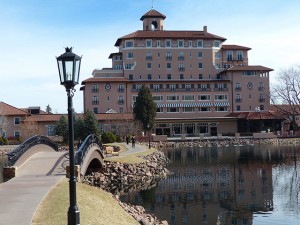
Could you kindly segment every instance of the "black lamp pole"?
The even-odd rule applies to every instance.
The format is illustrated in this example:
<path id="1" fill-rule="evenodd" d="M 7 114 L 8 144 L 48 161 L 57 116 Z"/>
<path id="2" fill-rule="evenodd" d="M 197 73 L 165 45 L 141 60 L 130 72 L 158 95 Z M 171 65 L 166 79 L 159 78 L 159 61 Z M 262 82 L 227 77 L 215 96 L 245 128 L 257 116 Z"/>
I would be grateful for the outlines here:
<path id="1" fill-rule="evenodd" d="M 68 211 L 68 225 L 80 225 L 80 217 L 79 210 L 77 206 L 76 193 L 76 182 L 75 169 L 74 146 L 74 115 L 73 104 L 72 100 L 75 90 L 74 88 L 77 83 L 78 85 L 80 71 L 81 57 L 77 56 L 76 54 L 72 53 L 72 48 L 66 48 L 66 52 L 57 58 L 59 73 L 61 84 L 65 86 L 68 98 L 68 120 L 69 142 L 69 167 L 70 171 L 69 180 L 69 191 L 70 205 Z"/>
<path id="2" fill-rule="evenodd" d="M 149 124 L 147 125 L 148 131 L 148 138 L 149 146 L 149 150 L 151 148 L 150 139 L 150 125 Z"/>

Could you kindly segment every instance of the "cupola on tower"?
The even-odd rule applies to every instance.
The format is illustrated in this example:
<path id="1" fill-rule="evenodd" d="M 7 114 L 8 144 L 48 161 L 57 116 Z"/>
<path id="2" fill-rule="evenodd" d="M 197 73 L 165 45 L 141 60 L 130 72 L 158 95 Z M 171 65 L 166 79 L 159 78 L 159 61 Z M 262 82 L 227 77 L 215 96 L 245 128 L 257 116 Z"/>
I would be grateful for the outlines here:
<path id="1" fill-rule="evenodd" d="M 143 29 L 144 31 L 148 31 L 163 30 L 163 23 L 166 16 L 153 9 L 152 9 L 146 13 L 142 16 L 140 20 L 143 21 Z"/>

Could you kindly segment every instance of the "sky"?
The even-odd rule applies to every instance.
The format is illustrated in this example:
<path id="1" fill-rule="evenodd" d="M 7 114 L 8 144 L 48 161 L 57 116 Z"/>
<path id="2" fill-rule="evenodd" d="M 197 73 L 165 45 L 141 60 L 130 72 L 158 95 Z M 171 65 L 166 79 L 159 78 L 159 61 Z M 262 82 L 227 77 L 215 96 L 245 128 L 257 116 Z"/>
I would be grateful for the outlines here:
<path id="1" fill-rule="evenodd" d="M 142 28 L 141 16 L 152 8 L 167 16 L 163 25 L 165 30 L 203 30 L 203 26 L 207 26 L 209 33 L 221 36 L 227 39 L 224 44 L 235 44 L 250 47 L 249 56 L 249 64 L 266 66 L 275 70 L 270 74 L 271 86 L 276 80 L 276 76 L 280 71 L 300 64 L 300 0 L 253 0 L 249 1 L 229 0 L 98 0 L 0 0 L 0 100 L 18 108 L 24 108 L 32 106 L 40 106 L 43 111 L 49 104 L 53 113 L 67 113 L 67 95 L 64 87 L 60 85 L 56 57 L 65 52 L 65 47 L 72 47 L 75 54 L 82 56 L 80 82 L 92 76 L 92 70 L 111 66 L 111 62 L 107 57 L 113 52 L 119 52 L 114 45 L 117 39 Z M 75 87 L 76 91 L 73 98 L 73 104 L 75 111 L 79 113 L 83 111 L 83 96 L 80 84 Z"/>

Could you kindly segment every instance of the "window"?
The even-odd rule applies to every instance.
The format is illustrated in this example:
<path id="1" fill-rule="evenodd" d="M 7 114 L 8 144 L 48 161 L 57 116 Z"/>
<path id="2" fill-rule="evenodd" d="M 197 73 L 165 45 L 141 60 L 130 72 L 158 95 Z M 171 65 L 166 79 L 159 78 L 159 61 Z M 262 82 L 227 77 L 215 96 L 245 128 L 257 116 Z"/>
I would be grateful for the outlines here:
<path id="1" fill-rule="evenodd" d="M 210 110 L 211 112 L 210 107 L 199 107 L 199 112 L 210 112 Z"/>
<path id="2" fill-rule="evenodd" d="M 50 136 L 55 136 L 55 126 L 53 125 L 48 125 L 47 130 L 47 135 Z"/>
<path id="3" fill-rule="evenodd" d="M 227 95 L 215 95 L 215 100 L 227 100 Z"/>
<path id="4" fill-rule="evenodd" d="M 92 87 L 92 93 L 98 93 L 99 92 L 99 88 L 98 84 L 93 84 Z"/>
<path id="5" fill-rule="evenodd" d="M 227 112 L 228 110 L 226 106 L 221 106 L 219 107 L 215 107 L 215 111 L 218 112 Z"/>
<path id="6" fill-rule="evenodd" d="M 203 55 L 201 50 L 200 52 L 199 50 L 198 54 L 198 58 L 202 58 Z"/>
<path id="7" fill-rule="evenodd" d="M 161 47 L 161 41 L 159 40 L 157 40 L 157 47 Z"/>
<path id="8" fill-rule="evenodd" d="M 238 52 L 237 50 L 237 60 L 242 61 L 243 59 L 243 52 L 239 50 Z"/>
<path id="9" fill-rule="evenodd" d="M 165 40 L 165 46 L 169 48 L 171 47 L 171 40 Z"/>
<path id="10" fill-rule="evenodd" d="M 199 74 L 199 79 L 203 79 L 203 75 L 201 74 Z"/>
<path id="11" fill-rule="evenodd" d="M 118 104 L 124 104 L 124 98 L 121 94 L 119 97 L 118 95 Z"/>
<path id="12" fill-rule="evenodd" d="M 183 110 L 183 112 L 194 112 L 195 110 L 195 108 L 193 107 L 184 107 Z"/>
<path id="13" fill-rule="evenodd" d="M 184 40 L 178 40 L 178 47 L 183 48 L 184 46 Z"/>
<path id="14" fill-rule="evenodd" d="M 130 48 L 134 47 L 133 41 L 131 40 L 126 40 L 125 43 L 125 48 Z"/>
<path id="15" fill-rule="evenodd" d="M 235 102 L 239 102 L 237 103 L 241 102 L 241 95 L 240 94 L 236 94 L 236 98 Z"/>
<path id="16" fill-rule="evenodd" d="M 209 101 L 210 99 L 210 95 L 198 95 L 198 100 L 201 101 Z"/>
<path id="17" fill-rule="evenodd" d="M 130 70 L 134 69 L 134 64 L 132 63 L 128 63 L 126 64 L 124 69 L 126 70 Z"/>
<path id="18" fill-rule="evenodd" d="M 237 91 L 241 91 L 241 84 L 240 83 L 236 83 L 235 86 L 235 90 Z"/>
<path id="19" fill-rule="evenodd" d="M 202 69 L 203 67 L 202 63 L 198 63 L 198 69 Z"/>
<path id="20" fill-rule="evenodd" d="M 250 70 L 246 70 L 248 71 L 243 71 L 242 75 L 247 76 L 255 76 L 256 75 L 256 71 Z"/>
<path id="21" fill-rule="evenodd" d="M 133 52 L 129 52 L 127 53 L 126 54 L 126 58 L 128 59 L 132 59 L 133 57 Z"/>
<path id="22" fill-rule="evenodd" d="M 180 80 L 183 80 L 184 78 L 184 74 L 180 74 Z"/>
<path id="23" fill-rule="evenodd" d="M 14 125 L 20 125 L 21 121 L 21 118 L 19 117 L 14 117 Z"/>
<path id="24" fill-rule="evenodd" d="M 151 39 L 147 39 L 146 42 L 146 46 L 147 48 L 151 48 L 152 46 L 152 40 Z"/>
<path id="25" fill-rule="evenodd" d="M 124 85 L 122 84 L 118 84 L 118 92 L 124 92 Z"/>
<path id="26" fill-rule="evenodd" d="M 122 60 L 122 56 L 120 55 L 116 55 L 115 57 L 115 61 L 121 61 Z"/>
<path id="27" fill-rule="evenodd" d="M 98 113 L 98 109 L 99 108 L 95 107 L 94 106 L 93 111 L 96 115 Z"/>
<path id="28" fill-rule="evenodd" d="M 150 74 L 148 74 L 148 80 L 152 80 L 152 75 Z"/>
<path id="29" fill-rule="evenodd" d="M 129 80 L 133 80 L 133 74 L 129 74 Z"/>
<path id="30" fill-rule="evenodd" d="M 119 107 L 119 113 L 123 113 L 124 111 L 123 107 Z"/>
<path id="31" fill-rule="evenodd" d="M 19 131 L 14 131 L 14 137 L 17 138 L 21 137 L 21 132 Z"/>
<path id="32" fill-rule="evenodd" d="M 122 70 L 123 69 L 122 65 L 114 65 L 114 69 L 117 70 Z"/>
<path id="33" fill-rule="evenodd" d="M 229 50 L 226 52 L 227 57 L 227 61 L 232 61 L 233 59 L 233 51 Z"/>
<path id="34" fill-rule="evenodd" d="M 154 101 L 163 101 L 163 96 L 159 95 L 154 95 L 153 98 Z"/>
<path id="35" fill-rule="evenodd" d="M 163 108 L 161 107 L 157 107 L 156 110 L 157 108 L 156 112 L 158 113 L 162 113 L 163 112 Z"/>
<path id="36" fill-rule="evenodd" d="M 167 79 L 170 80 L 171 78 L 171 74 L 167 74 Z"/>
<path id="37" fill-rule="evenodd" d="M 179 112 L 179 108 L 175 107 L 167 107 L 167 112 Z"/>
<path id="38" fill-rule="evenodd" d="M 151 63 L 147 63 L 147 69 L 151 69 L 152 68 L 152 64 Z"/>
<path id="39" fill-rule="evenodd" d="M 178 101 L 179 100 L 179 96 L 177 95 L 169 95 L 165 97 L 167 97 L 166 101 L 167 100 L 168 101 Z"/>
<path id="40" fill-rule="evenodd" d="M 236 106 L 236 111 L 240 111 L 241 110 L 241 106 L 239 105 Z"/>
<path id="41" fill-rule="evenodd" d="M 92 105 L 98 105 L 99 103 L 99 101 L 97 96 L 93 96 L 92 101 Z"/>
<path id="42" fill-rule="evenodd" d="M 171 63 L 167 63 L 167 69 L 171 69 L 172 65 L 171 67 Z"/>
<path id="43" fill-rule="evenodd" d="M 190 40 L 188 42 L 189 47 L 193 47 L 193 42 L 194 41 Z"/>
<path id="44" fill-rule="evenodd" d="M 183 95 L 182 98 L 183 101 L 193 101 L 194 99 L 194 95 Z"/>
<path id="45" fill-rule="evenodd" d="M 214 47 L 218 47 L 216 48 L 220 47 L 220 41 L 214 41 Z"/>
<path id="46" fill-rule="evenodd" d="M 184 53 L 183 52 L 179 52 L 178 56 L 178 60 L 182 60 L 180 61 L 184 60 Z"/>
<path id="47" fill-rule="evenodd" d="M 221 57 L 221 56 L 220 52 L 216 52 L 215 54 L 215 58 L 218 59 L 222 58 Z"/>
<path id="48" fill-rule="evenodd" d="M 198 48 L 202 48 L 203 46 L 203 41 L 201 40 L 197 40 L 197 46 Z"/>

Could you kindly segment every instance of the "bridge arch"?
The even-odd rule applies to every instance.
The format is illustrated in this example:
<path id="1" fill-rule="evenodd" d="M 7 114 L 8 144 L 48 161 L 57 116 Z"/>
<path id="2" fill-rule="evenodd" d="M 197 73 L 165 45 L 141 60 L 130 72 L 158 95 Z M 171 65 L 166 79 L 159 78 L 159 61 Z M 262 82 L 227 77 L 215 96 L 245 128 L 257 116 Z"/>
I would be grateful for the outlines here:
<path id="1" fill-rule="evenodd" d="M 38 135 L 27 139 L 23 142 L 17 147 L 15 149 L 8 153 L 8 165 L 11 166 L 20 166 L 30 158 L 30 157 L 39 152 L 52 151 L 58 151 L 58 145 L 47 137 Z"/>
<path id="2" fill-rule="evenodd" d="M 91 172 L 97 171 L 101 171 L 104 167 L 105 164 L 104 161 L 103 145 L 102 144 L 96 135 L 92 134 L 85 139 L 85 140 L 80 147 L 75 156 L 75 163 L 76 165 L 80 165 L 80 175 L 83 176 Z"/>

